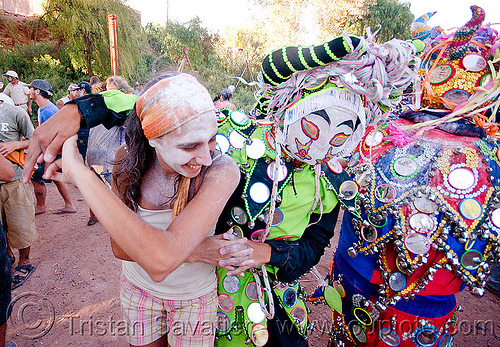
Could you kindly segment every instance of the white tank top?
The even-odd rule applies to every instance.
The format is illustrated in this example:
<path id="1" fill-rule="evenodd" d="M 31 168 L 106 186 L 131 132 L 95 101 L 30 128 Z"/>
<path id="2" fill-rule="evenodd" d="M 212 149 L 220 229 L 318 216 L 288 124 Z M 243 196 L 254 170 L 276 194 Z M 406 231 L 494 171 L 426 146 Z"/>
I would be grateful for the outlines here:
<path id="1" fill-rule="evenodd" d="M 143 268 L 140 267 L 136 262 L 122 260 L 122 270 L 127 279 L 135 285 L 152 295 L 163 299 L 172 300 L 186 300 L 193 299 L 208 294 L 216 288 L 216 280 L 215 267 L 204 263 L 184 263 L 171 273 L 166 279 L 161 282 L 154 282 Z M 170 224 L 172 219 L 172 210 L 148 210 L 138 207 L 137 213 L 144 221 L 157 228 L 166 230 Z M 208 236 L 214 235 L 215 229 L 214 225 Z"/>

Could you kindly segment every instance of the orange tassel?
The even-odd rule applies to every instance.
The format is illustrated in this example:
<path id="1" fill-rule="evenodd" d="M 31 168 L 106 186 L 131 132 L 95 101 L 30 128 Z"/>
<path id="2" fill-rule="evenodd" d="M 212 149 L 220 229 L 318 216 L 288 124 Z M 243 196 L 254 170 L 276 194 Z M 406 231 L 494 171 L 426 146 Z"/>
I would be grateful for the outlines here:
<path id="1" fill-rule="evenodd" d="M 174 203 L 172 221 L 176 218 L 185 207 L 187 205 L 189 192 L 190 183 L 190 179 L 183 176 L 181 176 L 178 189 L 177 196 Z"/>

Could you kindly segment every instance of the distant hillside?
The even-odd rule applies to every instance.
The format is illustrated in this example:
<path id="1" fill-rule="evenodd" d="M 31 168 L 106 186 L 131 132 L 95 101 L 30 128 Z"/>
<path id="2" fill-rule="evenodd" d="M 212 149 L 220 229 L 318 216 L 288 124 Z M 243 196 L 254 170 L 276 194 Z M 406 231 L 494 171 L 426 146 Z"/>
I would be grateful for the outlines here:
<path id="1" fill-rule="evenodd" d="M 46 25 L 39 17 L 33 16 L 26 16 L 9 13 L 4 11 L 0 11 L 0 47 L 11 48 L 17 44 L 27 44 L 37 42 L 46 42 L 53 41 L 53 37 L 47 29 Z"/>

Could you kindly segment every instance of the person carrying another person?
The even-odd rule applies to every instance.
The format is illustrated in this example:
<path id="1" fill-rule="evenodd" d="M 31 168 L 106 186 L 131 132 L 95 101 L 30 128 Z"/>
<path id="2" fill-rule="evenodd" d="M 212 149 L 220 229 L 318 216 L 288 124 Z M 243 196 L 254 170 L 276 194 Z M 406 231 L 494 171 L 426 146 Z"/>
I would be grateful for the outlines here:
<path id="1" fill-rule="evenodd" d="M 128 322 L 140 328 L 135 335 L 126 336 L 132 346 L 188 346 L 213 346 L 217 304 L 215 264 L 221 259 L 235 255 L 237 262 L 251 251 L 245 245 L 246 240 L 231 240 L 231 233 L 212 238 L 218 217 L 239 180 L 239 171 L 235 162 L 215 150 L 216 145 L 217 123 L 214 107 L 207 90 L 192 76 L 185 74 L 172 74 L 151 82 L 126 120 L 126 143 L 117 153 L 113 185 L 116 196 L 86 167 L 77 152 L 74 136 L 68 140 L 63 149 L 62 160 L 55 161 L 48 167 L 44 177 L 58 179 L 77 185 L 88 204 L 110 235 L 114 254 L 124 260 L 121 290 L 122 311 Z M 68 105 L 60 111 L 63 117 L 79 117 L 78 108 L 84 115 L 97 109 L 98 117 L 107 114 L 105 97 L 94 95 L 82 100 L 76 99 L 78 106 Z M 205 260 L 190 254 L 202 242 L 206 247 L 219 250 L 218 255 L 209 260 L 210 264 L 199 262 Z M 174 329 L 173 324 L 193 327 L 194 331 L 184 333 Z M 92 118 L 84 116 L 89 127 L 94 124 Z M 89 100 L 95 106 L 89 110 L 84 103 Z M 57 172 L 62 167 L 62 173 Z"/>
<path id="2" fill-rule="evenodd" d="M 38 111 L 38 120 L 40 126 L 42 124 L 58 111 L 58 109 L 49 99 L 54 93 L 52 87 L 48 81 L 41 79 L 35 79 L 29 86 L 29 93 L 31 101 L 35 101 L 39 108 Z M 36 199 L 35 214 L 40 214 L 46 212 L 46 188 L 45 183 L 50 183 L 52 180 L 44 180 L 42 177 L 44 170 L 44 166 L 42 163 L 35 171 L 31 179 L 33 183 Z M 55 184 L 64 201 L 64 207 L 55 211 L 56 214 L 71 213 L 75 213 L 77 210 L 71 199 L 69 190 L 67 184 L 55 181 L 54 184 Z"/>
<path id="3" fill-rule="evenodd" d="M 11 97 L 13 101 L 15 106 L 19 106 L 30 115 L 32 114 L 32 101 L 28 98 L 29 90 L 28 85 L 18 80 L 18 75 L 14 70 L 9 70 L 2 76 L 6 77 L 9 83 L 8 83 L 3 92 L 7 95 Z"/>
<path id="4" fill-rule="evenodd" d="M 230 101 L 232 94 L 228 89 L 222 89 L 214 102 L 215 107 L 217 110 L 226 109 L 232 111 L 237 109 L 235 105 Z"/>
<path id="5" fill-rule="evenodd" d="M 1 222 L 6 232 L 8 243 L 7 251 L 10 257 L 9 267 L 17 261 L 12 249 L 19 249 L 19 260 L 15 269 L 18 273 L 13 278 L 11 287 L 16 288 L 25 282 L 36 268 L 29 261 L 30 247 L 36 240 L 38 236 L 35 224 L 35 213 L 33 195 L 30 186 L 21 182 L 22 170 L 22 162 L 18 159 L 24 155 L 24 150 L 28 147 L 30 139 L 33 133 L 33 126 L 27 113 L 21 108 L 6 103 L 0 100 L 0 154 L 11 160 L 15 175 L 9 180 L 0 179 L 0 208 Z"/>

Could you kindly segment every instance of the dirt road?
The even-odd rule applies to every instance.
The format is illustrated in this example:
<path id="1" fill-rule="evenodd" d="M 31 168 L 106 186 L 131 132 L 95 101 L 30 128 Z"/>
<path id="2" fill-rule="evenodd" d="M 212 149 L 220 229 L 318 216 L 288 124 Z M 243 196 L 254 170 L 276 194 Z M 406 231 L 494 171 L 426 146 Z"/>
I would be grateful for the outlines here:
<path id="1" fill-rule="evenodd" d="M 91 227 L 87 226 L 88 208 L 75 187 L 69 187 L 79 212 L 73 214 L 57 215 L 52 212 L 62 206 L 62 200 L 53 184 L 49 184 L 47 203 L 48 211 L 44 214 L 36 216 L 36 223 L 40 237 L 32 247 L 32 263 L 37 269 L 25 284 L 13 291 L 13 313 L 8 325 L 7 340 L 12 339 L 21 347 L 30 346 L 128 346 L 124 338 L 127 328 L 121 317 L 119 299 L 120 261 L 114 258 L 111 251 L 107 234 L 99 223 Z M 499 298 L 486 291 L 484 298 L 478 299 L 465 290 L 458 297 L 459 304 L 464 308 L 459 315 L 459 330 L 454 340 L 455 346 L 500 346 L 500 318 L 498 314 L 500 306 Z M 329 326 L 331 318 L 331 310 L 326 306 L 312 306 L 311 318 L 323 326 Z M 310 346 L 326 346 L 328 335 L 315 330 L 309 337 Z M 317 268 L 321 274 L 325 274 L 335 248 L 328 248 Z M 303 282 L 308 292 L 312 291 L 318 283 L 313 276 L 307 275 Z"/>

